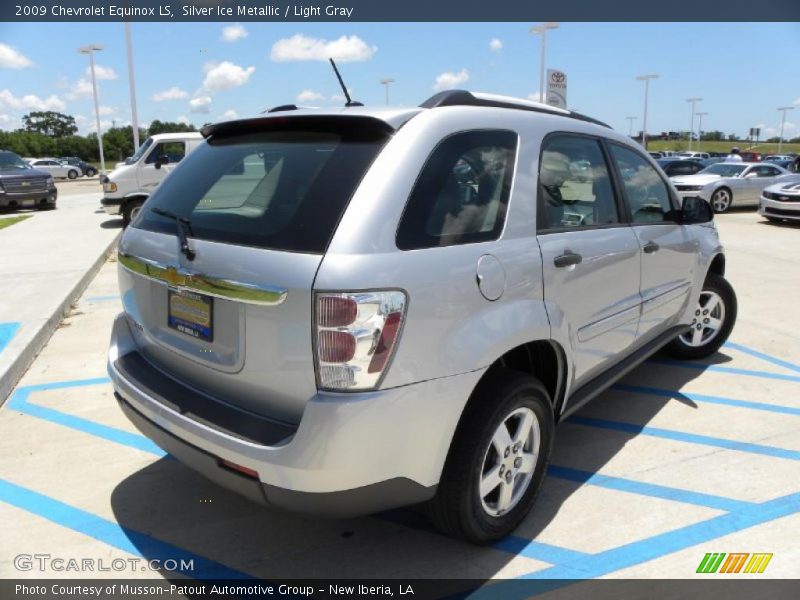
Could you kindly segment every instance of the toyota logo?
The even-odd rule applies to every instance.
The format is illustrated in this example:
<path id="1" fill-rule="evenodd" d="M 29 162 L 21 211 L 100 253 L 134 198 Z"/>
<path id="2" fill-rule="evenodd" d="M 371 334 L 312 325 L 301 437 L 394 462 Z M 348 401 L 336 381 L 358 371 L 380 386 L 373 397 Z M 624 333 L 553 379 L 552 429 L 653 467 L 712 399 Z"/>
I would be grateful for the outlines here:
<path id="1" fill-rule="evenodd" d="M 564 82 L 565 78 L 565 77 L 564 73 L 560 72 L 553 72 L 551 75 L 551 80 L 555 83 L 560 83 Z"/>

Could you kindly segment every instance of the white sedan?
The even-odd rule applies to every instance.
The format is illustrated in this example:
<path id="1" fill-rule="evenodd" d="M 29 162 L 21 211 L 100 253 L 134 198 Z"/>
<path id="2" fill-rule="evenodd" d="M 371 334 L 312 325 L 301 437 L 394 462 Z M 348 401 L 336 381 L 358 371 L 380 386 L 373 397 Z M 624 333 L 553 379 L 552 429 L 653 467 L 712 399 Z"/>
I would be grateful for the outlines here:
<path id="1" fill-rule="evenodd" d="M 55 160 L 49 159 L 37 159 L 28 162 L 32 167 L 36 169 L 49 172 L 53 178 L 64 178 L 75 179 L 80 176 L 81 170 L 77 167 L 69 165 L 65 165 Z"/>
<path id="2" fill-rule="evenodd" d="M 709 202 L 716 213 L 723 213 L 733 206 L 758 206 L 762 190 L 770 185 L 795 182 L 800 182 L 800 174 L 792 173 L 776 165 L 765 163 L 750 163 L 722 162 L 711 165 L 694 175 L 681 176 L 670 178 L 681 197 L 698 196 Z"/>

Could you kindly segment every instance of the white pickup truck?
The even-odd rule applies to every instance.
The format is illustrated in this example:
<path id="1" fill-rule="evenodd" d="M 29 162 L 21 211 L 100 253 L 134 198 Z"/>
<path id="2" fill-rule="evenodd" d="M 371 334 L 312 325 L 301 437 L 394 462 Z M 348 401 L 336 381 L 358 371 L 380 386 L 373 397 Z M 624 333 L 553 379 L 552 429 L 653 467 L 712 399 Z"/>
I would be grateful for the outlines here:
<path id="1" fill-rule="evenodd" d="M 121 215 L 125 226 L 135 218 L 147 198 L 173 168 L 179 162 L 202 143 L 203 139 L 200 133 L 196 132 L 158 134 L 149 137 L 139 148 L 135 154 L 119 165 L 109 174 L 102 178 L 104 197 L 101 202 L 104 209 L 109 215 Z"/>

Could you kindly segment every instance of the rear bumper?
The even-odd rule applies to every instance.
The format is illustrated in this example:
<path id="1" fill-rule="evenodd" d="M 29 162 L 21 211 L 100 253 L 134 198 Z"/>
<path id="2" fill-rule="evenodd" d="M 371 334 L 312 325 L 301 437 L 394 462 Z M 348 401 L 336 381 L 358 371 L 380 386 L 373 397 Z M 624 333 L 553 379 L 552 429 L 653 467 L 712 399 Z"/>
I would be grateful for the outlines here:
<path id="1" fill-rule="evenodd" d="M 360 515 L 423 501 L 434 495 L 455 428 L 468 398 L 483 371 L 374 392 L 343 394 L 317 392 L 308 402 L 298 425 L 273 424 L 272 440 L 254 438 L 232 420 L 213 412 L 176 407 L 169 398 L 160 397 L 159 390 L 174 390 L 179 386 L 191 394 L 199 394 L 158 371 L 165 386 L 143 381 L 142 370 L 127 371 L 120 359 L 136 350 L 125 315 L 119 315 L 114 323 L 108 369 L 124 413 L 144 434 L 177 459 L 216 482 L 259 502 L 298 511 L 340 517 Z M 220 458 L 255 471 L 259 479 L 253 479 L 220 465 Z M 215 410 L 240 411 L 203 395 L 203 402 L 216 404 Z M 249 418 L 258 421 L 264 418 L 250 414 Z"/>
<path id="2" fill-rule="evenodd" d="M 101 204 L 106 213 L 110 215 L 119 215 L 121 211 L 121 207 L 123 202 L 123 198 L 109 198 L 105 197 L 101 199 Z"/>
<path id="3" fill-rule="evenodd" d="M 800 202 L 782 202 L 766 198 L 762 196 L 760 199 L 758 212 L 763 216 L 790 220 L 800 220 Z"/>

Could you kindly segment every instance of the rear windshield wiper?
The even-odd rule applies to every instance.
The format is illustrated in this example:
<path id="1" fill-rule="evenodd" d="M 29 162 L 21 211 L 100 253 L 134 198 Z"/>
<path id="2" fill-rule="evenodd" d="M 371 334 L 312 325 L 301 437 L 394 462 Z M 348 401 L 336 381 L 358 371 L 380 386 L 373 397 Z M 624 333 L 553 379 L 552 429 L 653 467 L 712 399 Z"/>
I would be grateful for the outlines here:
<path id="1" fill-rule="evenodd" d="M 189 218 L 179 216 L 172 212 L 158 207 L 152 207 L 150 210 L 156 214 L 175 220 L 177 225 L 177 232 L 180 245 L 180 251 L 189 261 L 193 261 L 196 255 L 189 246 L 188 242 L 187 231 L 189 235 L 194 235 L 192 230 Z"/>

